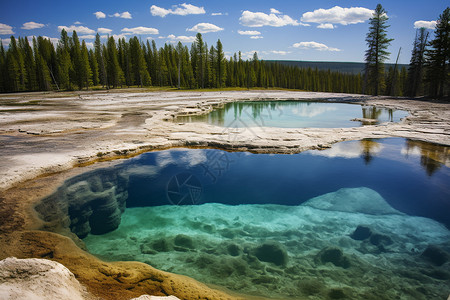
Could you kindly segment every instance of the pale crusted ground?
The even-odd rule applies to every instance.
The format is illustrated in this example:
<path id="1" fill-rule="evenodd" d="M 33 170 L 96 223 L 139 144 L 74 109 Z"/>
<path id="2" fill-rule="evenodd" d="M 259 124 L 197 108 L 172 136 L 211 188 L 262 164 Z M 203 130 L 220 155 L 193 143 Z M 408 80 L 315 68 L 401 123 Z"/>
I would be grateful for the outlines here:
<path id="1" fill-rule="evenodd" d="M 26 230 L 39 227 L 30 209 L 34 203 L 54 189 L 70 172 L 28 182 L 25 188 L 16 184 L 46 173 L 53 173 L 100 160 L 123 157 L 154 149 L 189 146 L 211 147 L 259 152 L 293 153 L 309 149 L 325 148 L 336 142 L 366 138 L 403 137 L 450 145 L 450 104 L 426 101 L 367 97 L 359 95 L 280 91 L 176 92 L 144 92 L 140 89 L 108 92 L 38 93 L 0 95 L 0 191 L 4 190 L 0 196 L 0 234 L 0 259 L 11 256 L 24 257 L 49 257 L 64 264 L 93 294 L 105 297 L 128 299 L 149 292 L 160 294 L 175 294 L 184 300 L 194 296 L 200 299 L 213 298 L 228 299 L 227 295 L 211 290 L 188 279 L 158 271 L 146 265 L 135 263 L 104 263 L 78 249 L 72 241 L 59 235 L 47 232 Z M 350 102 L 370 104 L 411 111 L 411 115 L 400 123 L 339 129 L 246 128 L 234 133 L 224 128 L 206 124 L 183 124 L 166 121 L 178 114 L 205 113 L 225 101 L 256 100 L 318 99 L 324 101 Z M 78 173 L 85 169 L 75 170 L 70 171 Z M 15 185 L 16 189 L 5 190 Z"/>
<path id="2" fill-rule="evenodd" d="M 249 150 L 255 152 L 268 152 L 289 153 L 328 146 L 339 141 L 391 136 L 411 138 L 443 144 L 450 145 L 450 112 L 448 103 L 370 97 L 357 95 L 304 92 L 278 91 L 176 92 L 147 92 L 129 90 L 125 92 L 98 92 L 13 94 L 0 96 L 0 142 L 1 146 L 0 159 L 0 189 L 7 188 L 18 182 L 35 177 L 43 173 L 50 173 L 70 168 L 78 164 L 114 156 L 170 147 L 194 146 Z M 178 114 L 206 113 L 217 105 L 224 102 L 249 99 L 318 99 L 324 101 L 353 102 L 379 105 L 384 107 L 405 109 L 412 113 L 402 123 L 338 129 L 326 128 L 319 129 L 259 128 L 244 129 L 231 133 L 222 127 L 205 124 L 181 123 L 167 122 Z"/>

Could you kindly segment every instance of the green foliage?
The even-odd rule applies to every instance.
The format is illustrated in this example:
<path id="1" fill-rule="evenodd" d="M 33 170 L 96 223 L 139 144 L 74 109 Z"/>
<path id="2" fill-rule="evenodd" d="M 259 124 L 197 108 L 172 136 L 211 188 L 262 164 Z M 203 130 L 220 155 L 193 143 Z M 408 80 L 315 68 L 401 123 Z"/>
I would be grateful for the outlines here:
<path id="1" fill-rule="evenodd" d="M 154 40 L 143 43 L 136 37 L 131 37 L 127 42 L 124 38 L 116 41 L 111 36 L 102 44 L 99 33 L 95 36 L 94 49 L 88 50 L 85 42 L 79 40 L 75 31 L 70 38 L 66 31 L 62 30 L 59 42 L 55 45 L 49 40 L 42 37 L 34 38 L 32 48 L 25 38 L 16 39 L 12 36 L 10 46 L 6 50 L 0 44 L 0 92 L 9 92 L 58 89 L 67 90 L 75 88 L 81 89 L 99 85 L 109 88 L 117 88 L 123 85 L 132 86 L 148 86 L 216 89 L 281 88 L 314 91 L 350 93 L 361 93 L 364 79 L 360 72 L 345 72 L 330 65 L 331 70 L 322 65 L 309 65 L 272 61 L 262 61 L 255 52 L 250 59 L 243 59 L 240 51 L 228 59 L 225 56 L 223 46 L 220 40 L 209 48 L 198 33 L 190 48 L 180 43 L 176 45 L 166 44 L 158 49 Z M 366 91 L 374 94 L 376 85 L 379 93 L 384 92 L 383 85 L 387 82 L 386 92 L 393 90 L 393 95 L 403 95 L 410 77 L 405 68 L 398 70 L 394 68 L 385 74 L 383 63 L 389 54 L 386 49 L 391 40 L 386 38 L 385 32 L 387 19 L 384 9 L 378 6 L 371 23 L 371 28 L 380 27 L 382 34 L 378 42 L 382 44 L 378 55 L 369 47 L 365 57 L 372 59 L 366 62 L 369 77 L 372 84 L 378 80 L 378 84 L 370 86 Z M 424 67 L 427 74 L 428 88 L 432 86 L 432 68 L 439 65 L 442 69 L 442 56 L 437 55 L 437 49 L 449 49 L 436 47 L 443 42 L 432 41 L 429 51 L 423 46 L 425 42 L 419 31 L 415 45 L 417 49 L 421 50 Z M 411 61 L 415 63 L 420 56 L 419 50 Z M 438 37 L 444 40 L 444 33 L 439 33 Z M 448 55 L 444 66 L 448 69 Z M 391 88 L 394 77 L 397 83 Z M 439 30 L 447 30 L 445 26 L 441 26 Z M 381 78 L 375 79 L 376 73 Z M 417 93 L 423 92 L 420 87 Z"/>
<path id="2" fill-rule="evenodd" d="M 378 95 L 384 88 L 384 61 L 388 59 L 390 54 L 387 50 L 392 39 L 387 38 L 387 28 L 389 27 L 386 23 L 388 19 L 386 10 L 379 4 L 378 4 L 372 17 L 369 22 L 369 31 L 366 36 L 366 40 L 368 47 L 365 54 L 366 69 L 365 70 L 365 91 L 374 95 Z"/>
<path id="3" fill-rule="evenodd" d="M 429 42 L 429 48 L 426 52 L 427 62 L 426 80 L 428 84 L 428 92 L 430 97 L 442 97 L 445 95 L 449 95 L 450 91 L 449 75 L 450 57 L 450 7 L 447 7 L 437 21 L 435 32 L 435 38 Z"/>

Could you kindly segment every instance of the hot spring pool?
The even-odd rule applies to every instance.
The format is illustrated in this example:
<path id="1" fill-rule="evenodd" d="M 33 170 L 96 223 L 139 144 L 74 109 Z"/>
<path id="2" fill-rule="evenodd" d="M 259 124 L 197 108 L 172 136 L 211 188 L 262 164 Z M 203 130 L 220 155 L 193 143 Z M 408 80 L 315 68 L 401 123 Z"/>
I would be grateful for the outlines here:
<path id="1" fill-rule="evenodd" d="M 449 295 L 450 271 L 448 254 L 450 250 L 450 163 L 449 148 L 400 138 L 344 142 L 322 151 L 308 151 L 295 155 L 255 154 L 206 149 L 176 149 L 146 153 L 109 169 L 101 169 L 69 179 L 64 186 L 36 207 L 47 221 L 55 216 L 46 214 L 48 206 L 59 207 L 61 220 L 70 218 L 70 229 L 82 238 L 90 252 L 105 260 L 137 260 L 167 271 L 187 275 L 207 284 L 213 284 L 244 294 L 280 299 L 444 299 Z"/>
<path id="2" fill-rule="evenodd" d="M 226 127 L 244 128 L 245 127 L 257 127 L 302 128 L 308 127 L 315 128 L 342 128 L 355 127 L 363 125 L 370 125 L 388 122 L 398 122 L 403 118 L 408 116 L 408 112 L 400 110 L 396 110 L 364 105 L 341 103 L 298 101 L 251 101 L 227 103 L 222 107 L 214 109 L 212 112 L 204 115 L 180 116 L 175 119 L 176 122 L 204 122 L 215 125 Z"/>

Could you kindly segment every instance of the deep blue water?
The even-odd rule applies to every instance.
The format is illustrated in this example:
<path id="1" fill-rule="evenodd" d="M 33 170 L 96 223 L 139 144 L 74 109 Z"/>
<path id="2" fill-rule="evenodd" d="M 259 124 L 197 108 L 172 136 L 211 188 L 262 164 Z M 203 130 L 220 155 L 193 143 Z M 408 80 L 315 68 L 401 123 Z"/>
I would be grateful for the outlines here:
<path id="1" fill-rule="evenodd" d="M 372 119 L 377 120 L 377 124 L 385 122 L 397 122 L 408 115 L 408 112 L 399 110 L 388 109 L 362 105 L 342 103 L 328 103 L 301 101 L 248 101 L 244 102 L 225 103 L 224 107 L 218 108 L 205 115 L 181 116 L 176 119 L 179 122 L 205 122 L 215 125 L 228 127 L 241 128 L 262 126 L 286 128 L 303 128 L 307 127 L 316 128 L 339 128 L 354 127 L 371 124 L 352 120 L 356 118 Z"/>
<path id="2" fill-rule="evenodd" d="M 147 153 L 128 161 L 123 165 L 130 173 L 127 207 L 154 206 L 173 204 L 188 204 L 219 203 L 235 205 L 242 204 L 267 204 L 298 205 L 311 198 L 343 188 L 367 187 L 376 191 L 394 208 L 409 215 L 429 217 L 443 223 L 450 229 L 450 169 L 441 162 L 448 161 L 449 148 L 398 138 L 385 139 L 344 142 L 322 151 L 308 151 L 293 155 L 259 154 L 242 153 L 208 149 L 176 149 Z"/>

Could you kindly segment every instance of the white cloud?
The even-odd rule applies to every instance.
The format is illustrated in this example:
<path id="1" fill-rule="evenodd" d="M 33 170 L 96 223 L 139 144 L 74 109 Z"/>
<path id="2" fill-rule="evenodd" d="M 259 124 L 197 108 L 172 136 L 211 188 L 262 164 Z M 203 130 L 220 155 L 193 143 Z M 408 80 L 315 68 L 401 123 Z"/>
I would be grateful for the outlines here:
<path id="1" fill-rule="evenodd" d="M 79 38 L 84 39 L 95 39 L 95 35 L 83 35 L 79 36 Z"/>
<path id="2" fill-rule="evenodd" d="M 238 30 L 238 33 L 241 35 L 260 35 L 261 33 L 262 32 L 256 31 L 246 31 Z"/>
<path id="3" fill-rule="evenodd" d="M 92 49 L 94 48 L 94 46 L 93 42 L 87 42 L 85 43 L 87 48 Z"/>
<path id="4" fill-rule="evenodd" d="M 111 33 L 112 31 L 111 29 L 105 28 L 98 28 L 97 31 L 99 33 Z"/>
<path id="5" fill-rule="evenodd" d="M 202 33 L 216 32 L 224 30 L 224 29 L 217 26 L 213 24 L 209 23 L 198 23 L 198 24 L 194 26 L 191 28 L 186 29 L 186 31 L 190 31 Z"/>
<path id="6" fill-rule="evenodd" d="M 229 14 L 227 13 L 223 13 L 219 12 L 217 13 L 211 13 L 211 16 L 226 16 Z"/>
<path id="7" fill-rule="evenodd" d="M 258 27 L 267 26 L 280 27 L 290 25 L 296 26 L 300 25 L 305 26 L 309 26 L 309 25 L 301 23 L 297 21 L 286 15 L 277 14 L 271 13 L 272 14 L 267 14 L 260 12 L 253 12 L 246 10 L 242 14 L 239 20 L 242 25 L 250 27 Z"/>
<path id="8" fill-rule="evenodd" d="M 273 14 L 281 14 L 281 12 L 276 9 L 272 8 L 271 7 L 270 12 Z"/>
<path id="9" fill-rule="evenodd" d="M 122 34 L 129 34 L 127 33 L 139 35 L 140 34 L 159 34 L 159 33 L 158 29 L 146 27 L 139 26 L 141 27 L 129 28 L 124 28 L 120 31 L 124 32 L 126 32 Z"/>
<path id="10" fill-rule="evenodd" d="M 347 25 L 352 24 L 362 23 L 371 18 L 374 11 L 367 8 L 361 7 L 357 7 L 343 8 L 339 6 L 336 6 L 330 9 L 318 9 L 311 12 L 307 12 L 302 15 L 301 21 L 308 22 L 324 24 L 328 23 L 335 24 Z"/>
<path id="11" fill-rule="evenodd" d="M 101 19 L 106 18 L 106 14 L 100 11 L 96 11 L 98 12 L 93 13 L 97 19 Z"/>
<path id="12" fill-rule="evenodd" d="M 437 22 L 435 21 L 427 21 L 419 20 L 421 21 L 416 21 L 414 24 L 414 28 L 423 28 L 421 27 L 428 29 L 434 30 L 436 26 Z"/>
<path id="13" fill-rule="evenodd" d="M 77 21 L 73 23 L 77 25 L 83 24 L 81 22 Z"/>
<path id="14" fill-rule="evenodd" d="M 14 34 L 14 32 L 12 30 L 12 26 L 10 26 L 6 24 L 0 23 L 0 35 L 5 35 Z"/>
<path id="15" fill-rule="evenodd" d="M 7 39 L 0 39 L 1 42 L 3 46 L 8 47 L 11 41 L 11 39 L 9 38 L 5 38 Z"/>
<path id="16" fill-rule="evenodd" d="M 326 24 L 321 24 L 317 26 L 317 28 L 324 29 L 333 29 L 336 27 L 333 24 L 329 23 L 324 23 Z"/>
<path id="17" fill-rule="evenodd" d="M 126 12 L 118 13 L 116 12 L 115 14 L 111 15 L 108 16 L 113 17 L 128 19 L 132 19 L 132 18 L 131 14 L 127 11 Z"/>
<path id="18" fill-rule="evenodd" d="M 263 37 L 261 36 L 250 36 L 251 39 L 263 39 Z"/>
<path id="19" fill-rule="evenodd" d="M 172 42 L 177 42 L 179 41 L 183 43 L 191 43 L 195 41 L 196 37 L 194 36 L 176 36 L 172 34 L 167 37 Z"/>
<path id="20" fill-rule="evenodd" d="M 153 16 L 157 16 L 164 17 L 169 14 L 185 16 L 185 15 L 198 14 L 205 14 L 205 12 L 204 7 L 199 7 L 189 4 L 184 3 L 179 5 L 174 5 L 171 9 L 167 9 L 153 5 L 151 6 L 150 11 Z"/>
<path id="21" fill-rule="evenodd" d="M 328 47 L 327 45 L 320 43 L 312 41 L 310 42 L 301 42 L 293 44 L 293 47 L 303 49 L 309 49 L 321 51 L 341 51 L 340 49 L 336 48 Z"/>
<path id="22" fill-rule="evenodd" d="M 78 34 L 82 33 L 85 34 L 91 34 L 95 33 L 95 31 L 87 27 L 83 26 L 76 26 L 72 25 L 68 27 L 66 26 L 58 26 L 58 30 L 61 31 L 64 29 L 69 33 L 75 30 L 77 33 Z"/>
<path id="23" fill-rule="evenodd" d="M 29 30 L 41 28 L 45 26 L 44 24 L 34 22 L 30 21 L 32 22 L 28 22 L 24 23 L 22 27 L 20 28 L 22 29 Z"/>
<path id="24" fill-rule="evenodd" d="M 286 55 L 292 52 L 288 51 L 274 50 L 273 50 L 269 52 L 275 54 L 280 55 Z"/>
<path id="25" fill-rule="evenodd" d="M 125 34 L 118 34 L 120 35 L 115 34 L 111 36 L 115 39 L 116 42 L 119 38 L 120 39 L 125 38 L 125 40 L 127 39 L 127 35 Z"/>

